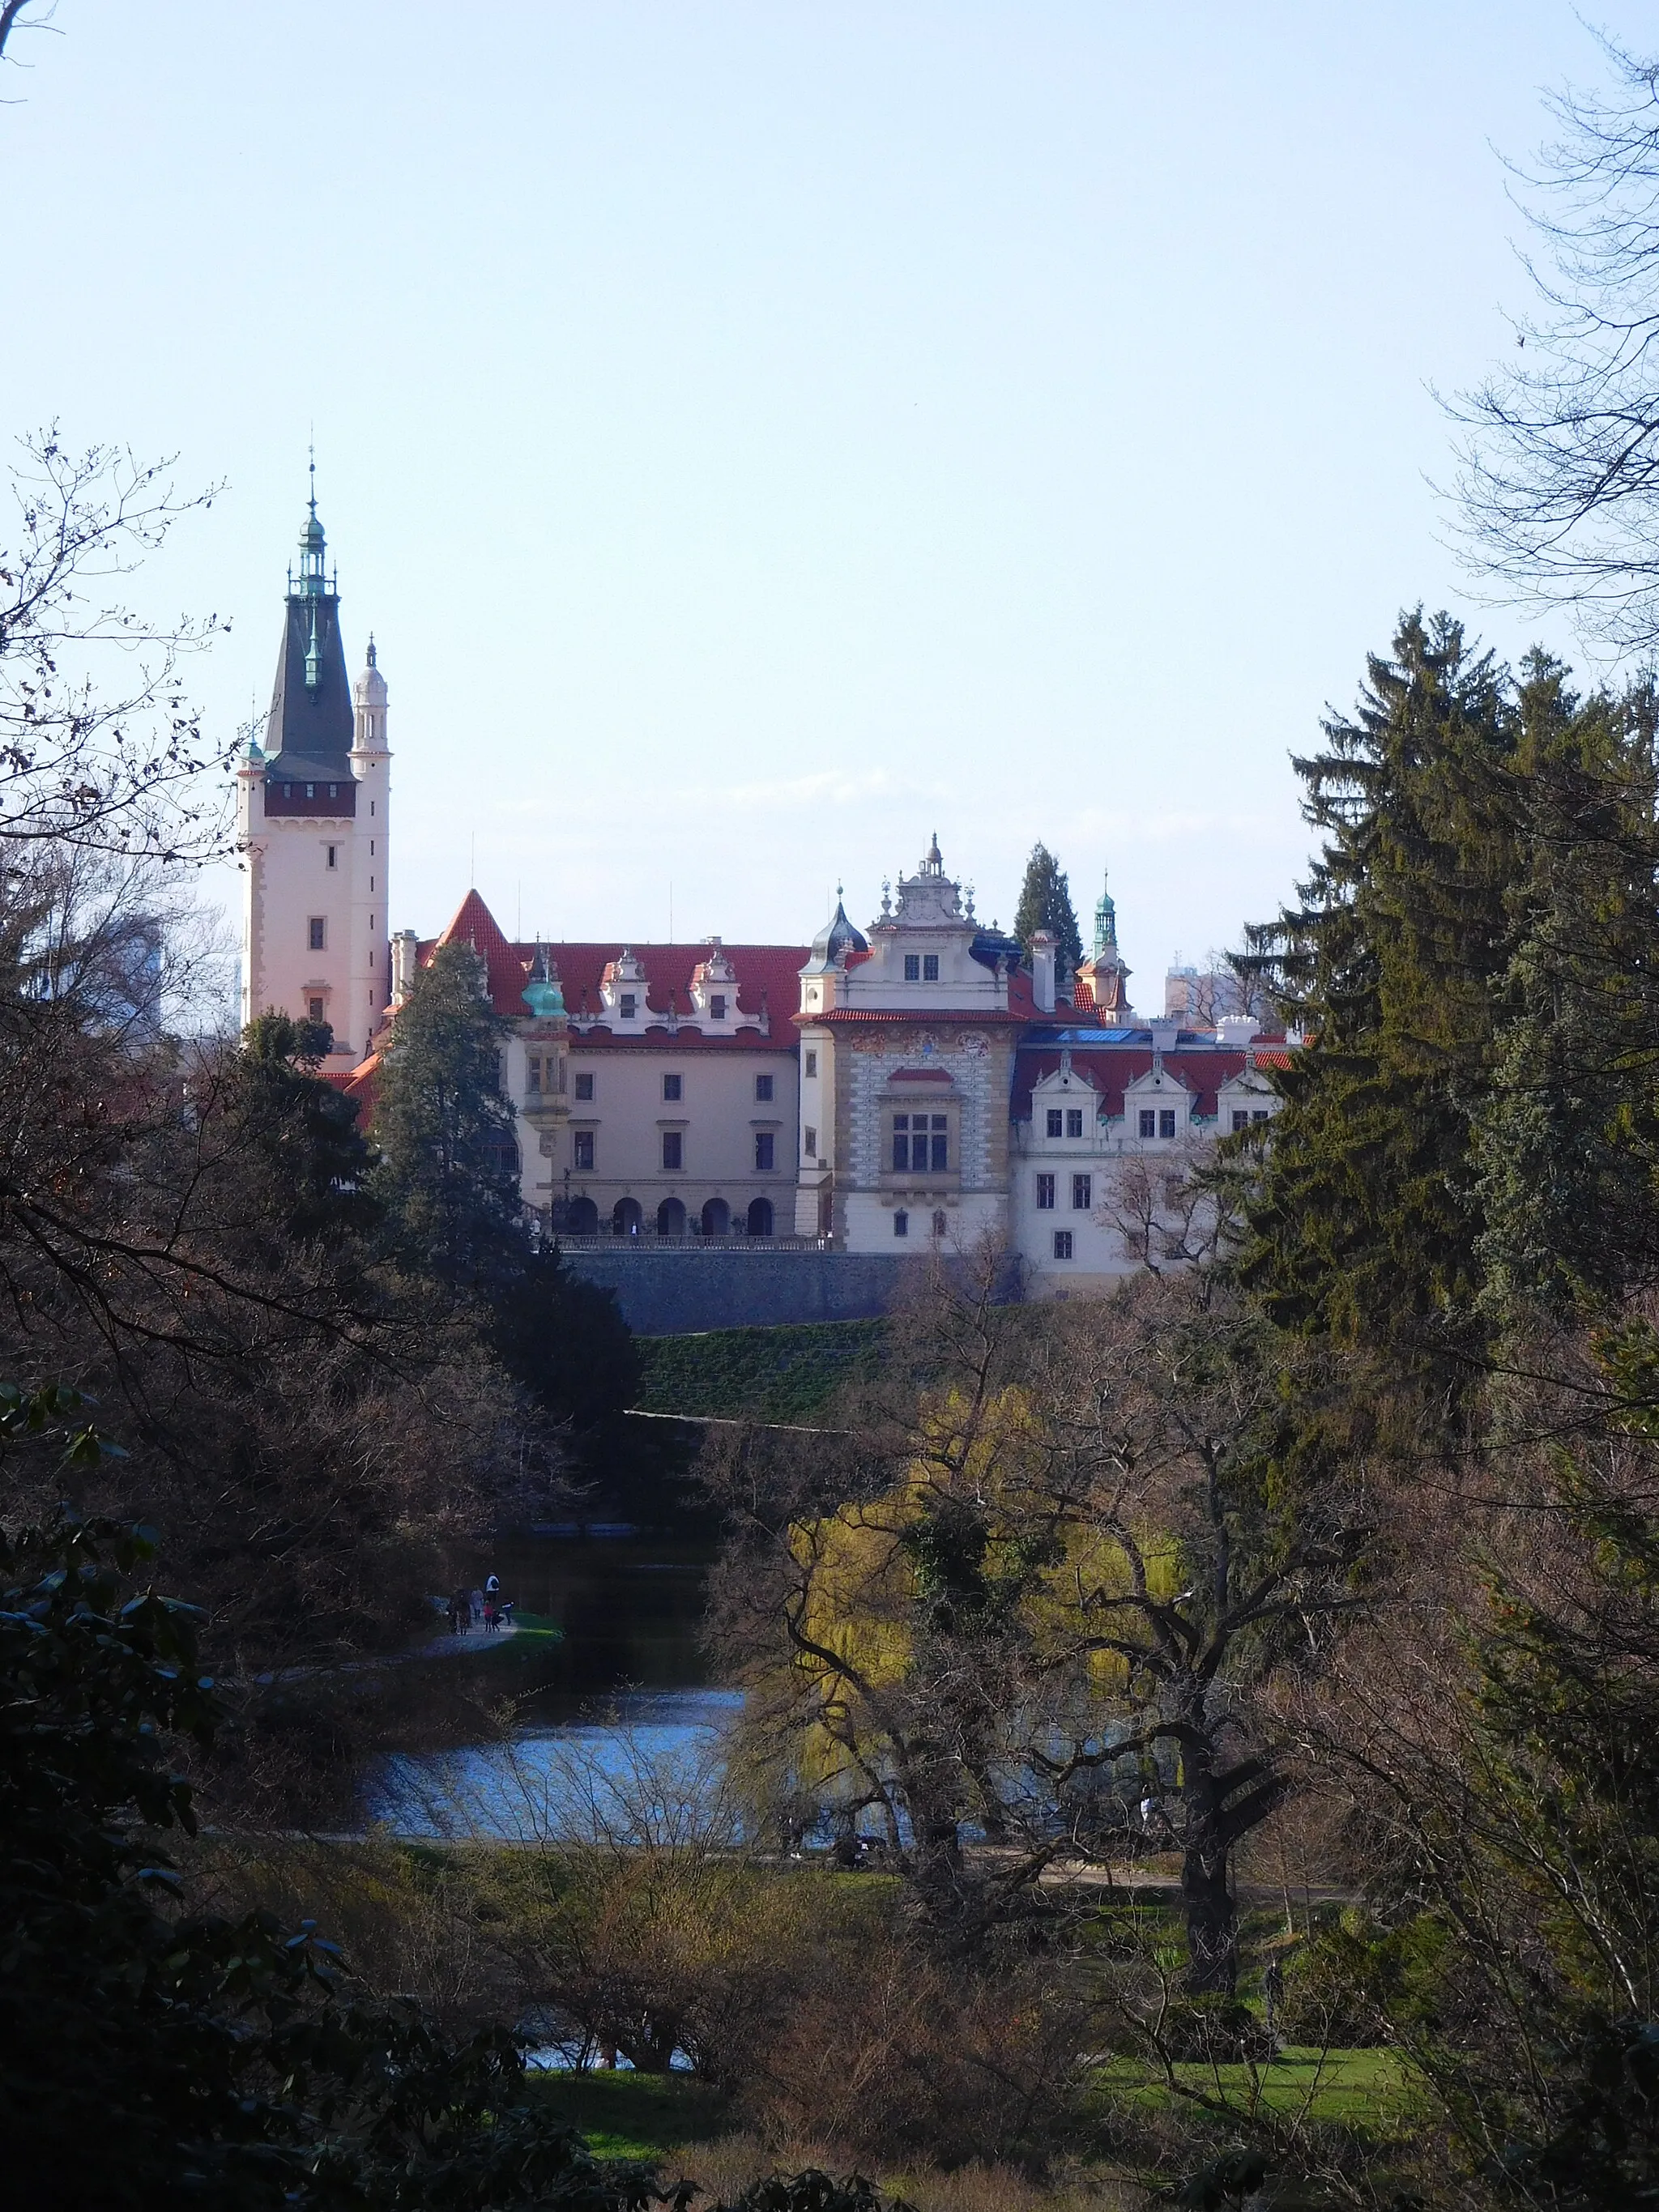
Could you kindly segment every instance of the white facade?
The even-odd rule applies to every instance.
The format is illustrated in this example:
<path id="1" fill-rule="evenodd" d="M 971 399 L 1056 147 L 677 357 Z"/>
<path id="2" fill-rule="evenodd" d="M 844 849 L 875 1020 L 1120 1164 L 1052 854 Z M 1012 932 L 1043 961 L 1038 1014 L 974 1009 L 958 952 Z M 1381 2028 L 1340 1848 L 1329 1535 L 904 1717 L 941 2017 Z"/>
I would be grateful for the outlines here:
<path id="1" fill-rule="evenodd" d="M 245 874 L 240 951 L 240 1012 L 244 1024 L 268 1010 L 330 1024 L 336 1047 L 323 1064 L 329 1072 L 346 1072 L 366 1058 L 391 1000 L 389 905 L 390 844 L 387 695 L 371 640 L 363 672 L 349 691 L 339 631 L 337 592 L 325 574 L 325 543 L 313 503 L 301 540 L 300 572 L 290 573 L 284 635 L 264 745 L 252 741 L 237 775 L 237 832 Z"/>

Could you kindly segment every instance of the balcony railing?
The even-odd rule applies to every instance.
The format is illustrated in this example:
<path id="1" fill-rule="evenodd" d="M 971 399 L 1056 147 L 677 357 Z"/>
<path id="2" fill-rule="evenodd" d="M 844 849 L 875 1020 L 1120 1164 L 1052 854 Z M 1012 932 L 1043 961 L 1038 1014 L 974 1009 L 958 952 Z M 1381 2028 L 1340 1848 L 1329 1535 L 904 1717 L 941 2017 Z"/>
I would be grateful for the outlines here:
<path id="1" fill-rule="evenodd" d="M 835 1239 L 782 1234 L 762 1235 L 739 1231 L 717 1234 L 689 1231 L 677 1236 L 659 1233 L 653 1226 L 629 1232 L 603 1227 L 597 1231 L 577 1233 L 553 1231 L 546 1233 L 565 1251 L 649 1250 L 693 1253 L 715 1251 L 743 1253 L 827 1251 L 837 1249 Z"/>

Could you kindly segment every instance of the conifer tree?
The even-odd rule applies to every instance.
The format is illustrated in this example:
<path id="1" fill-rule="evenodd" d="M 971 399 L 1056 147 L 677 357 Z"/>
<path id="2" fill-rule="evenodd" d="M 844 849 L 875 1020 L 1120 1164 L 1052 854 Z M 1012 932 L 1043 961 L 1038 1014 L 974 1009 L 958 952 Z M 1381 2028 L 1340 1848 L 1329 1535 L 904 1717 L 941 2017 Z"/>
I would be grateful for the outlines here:
<path id="1" fill-rule="evenodd" d="M 373 1134 L 381 1157 L 376 1182 L 409 1256 L 450 1282 L 484 1287 L 516 1270 L 526 1244 L 521 1223 L 513 1110 L 500 1085 L 500 1066 L 507 1027 L 484 994 L 479 956 L 468 945 L 449 942 L 439 946 L 400 1009 L 383 1062 Z"/>
<path id="2" fill-rule="evenodd" d="M 1498 985 L 1512 957 L 1515 922 L 1508 895 L 1517 874 L 1514 765 L 1517 718 L 1491 656 L 1473 653 L 1457 621 L 1404 615 L 1388 659 L 1373 656 L 1356 717 L 1325 723 L 1326 750 L 1293 763 L 1306 787 L 1304 815 L 1325 840 L 1295 908 L 1250 933 L 1254 960 L 1309 1042 L 1279 1082 L 1285 1098 L 1249 1217 L 1240 1273 L 1279 1324 L 1393 1350 L 1412 1365 L 1467 1350 L 1478 1285 L 1476 1245 L 1482 1224 L 1468 1169 L 1471 1119 L 1492 1060 Z"/>
<path id="3" fill-rule="evenodd" d="M 1014 921 L 1014 933 L 1029 955 L 1031 940 L 1039 930 L 1047 929 L 1057 939 L 1057 967 L 1066 973 L 1075 969 L 1083 958 L 1081 934 L 1069 891 L 1068 878 L 1045 845 L 1038 842 L 1030 856 Z"/>

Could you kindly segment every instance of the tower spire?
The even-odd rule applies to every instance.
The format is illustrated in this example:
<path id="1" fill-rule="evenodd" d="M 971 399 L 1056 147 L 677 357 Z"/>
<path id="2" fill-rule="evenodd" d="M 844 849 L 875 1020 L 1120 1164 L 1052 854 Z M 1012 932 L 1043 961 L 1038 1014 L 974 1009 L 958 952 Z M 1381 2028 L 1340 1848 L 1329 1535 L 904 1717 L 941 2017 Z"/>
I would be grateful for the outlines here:
<path id="1" fill-rule="evenodd" d="M 1095 916 L 1094 954 L 1097 960 L 1116 951 L 1115 907 L 1109 889 L 1109 875 L 1103 871 L 1102 896 L 1097 906 Z"/>

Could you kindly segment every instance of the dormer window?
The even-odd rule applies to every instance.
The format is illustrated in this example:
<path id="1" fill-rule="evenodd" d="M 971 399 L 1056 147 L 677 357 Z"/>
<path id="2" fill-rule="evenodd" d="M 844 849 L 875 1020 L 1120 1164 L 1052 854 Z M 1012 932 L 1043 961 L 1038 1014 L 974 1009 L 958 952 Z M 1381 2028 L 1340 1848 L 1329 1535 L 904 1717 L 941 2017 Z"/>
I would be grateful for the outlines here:
<path id="1" fill-rule="evenodd" d="M 726 996 L 722 994 L 713 994 L 709 1000 L 709 1017 L 715 1021 L 724 1021 L 726 1015 Z"/>
<path id="2" fill-rule="evenodd" d="M 939 957 L 936 954 L 924 954 L 922 967 L 922 981 L 928 982 L 937 982 L 939 979 Z"/>
<path id="3" fill-rule="evenodd" d="M 904 979 L 908 981 L 918 981 L 921 978 L 921 956 L 912 954 L 904 956 Z"/>
<path id="4" fill-rule="evenodd" d="M 1046 1122 L 1047 1135 L 1050 1139 L 1059 1139 L 1062 1137 L 1063 1123 L 1062 1109 L 1053 1108 L 1047 1109 Z"/>
<path id="5" fill-rule="evenodd" d="M 619 1018 L 624 1021 L 635 1018 L 637 1000 L 635 994 L 629 992 L 619 993 L 618 1002 Z"/>

